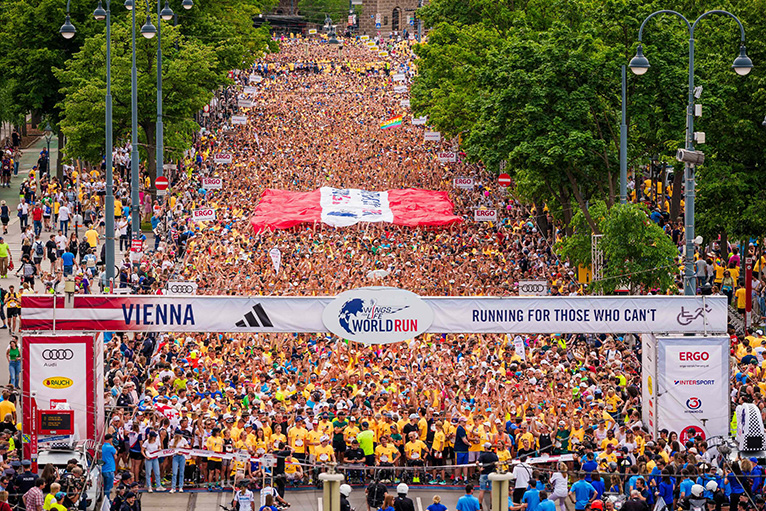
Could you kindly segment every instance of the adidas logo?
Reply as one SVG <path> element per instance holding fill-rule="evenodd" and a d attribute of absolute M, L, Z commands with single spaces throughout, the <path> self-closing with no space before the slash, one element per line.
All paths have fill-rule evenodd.
<path fill-rule="evenodd" d="M 237 322 L 235 326 L 241 328 L 254 327 L 273 327 L 273 324 L 263 308 L 261 304 L 256 304 L 251 311 L 245 314 L 244 319 Z"/>

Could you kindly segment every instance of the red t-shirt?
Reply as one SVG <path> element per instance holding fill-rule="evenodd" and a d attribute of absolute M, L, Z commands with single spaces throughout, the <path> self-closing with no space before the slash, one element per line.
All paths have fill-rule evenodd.
<path fill-rule="evenodd" d="M 33 221 L 42 221 L 43 214 L 43 210 L 41 207 L 37 206 L 32 210 L 32 215 Z M 1 508 L 0 511 L 2 511 Z"/>

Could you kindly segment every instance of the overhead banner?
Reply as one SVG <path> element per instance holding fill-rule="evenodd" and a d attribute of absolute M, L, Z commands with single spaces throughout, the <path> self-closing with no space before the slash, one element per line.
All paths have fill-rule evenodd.
<path fill-rule="evenodd" d="M 604 332 L 717 334 L 727 332 L 726 296 L 621 296 L 608 297 L 422 297 L 422 301 L 433 309 L 433 321 L 426 332 L 441 333 L 600 333 Z M 64 297 L 57 298 L 55 311 L 53 297 L 22 295 L 22 330 L 51 330 L 55 326 L 56 330 L 195 332 L 299 332 L 316 333 L 328 331 L 322 319 L 325 308 L 335 297 L 263 297 L 127 295 L 73 296 L 73 307 L 65 308 Z"/>
<path fill-rule="evenodd" d="M 231 164 L 232 162 L 232 154 L 220 153 L 219 154 L 215 154 L 213 159 L 215 164 Z"/>
<path fill-rule="evenodd" d="M 196 209 L 192 211 L 192 220 L 195 222 L 201 222 L 214 221 L 216 217 L 215 213 L 215 209 L 209 208 L 202 208 L 200 209 Z"/>
<path fill-rule="evenodd" d="M 427 141 L 434 141 L 438 142 L 442 139 L 441 138 L 440 132 L 426 131 L 424 134 L 424 140 Z"/>
<path fill-rule="evenodd" d="M 456 162 L 457 160 L 457 156 L 456 152 L 452 151 L 444 151 L 446 152 L 441 152 L 437 153 L 438 160 L 443 163 L 448 162 Z"/>
<path fill-rule="evenodd" d="M 233 125 L 243 125 L 247 123 L 247 116 L 243 115 L 235 115 L 231 117 L 231 121 Z"/>
<path fill-rule="evenodd" d="M 482 208 L 474 210 L 474 221 L 489 221 L 494 222 L 498 220 L 497 210 L 491 209 L 480 209 Z"/>
<path fill-rule="evenodd" d="M 209 190 L 222 189 L 222 178 L 216 177 L 206 177 L 202 179 L 202 186 L 205 190 Z"/>
<path fill-rule="evenodd" d="M 454 178 L 453 183 L 455 188 L 473 190 L 474 186 L 474 181 L 472 178 L 462 177 Z"/>
<path fill-rule="evenodd" d="M 669 338 L 663 337 L 657 338 L 657 428 L 678 432 L 680 442 L 684 442 L 699 435 L 704 439 L 711 436 L 727 436 L 729 429 L 729 374 L 730 340 L 728 336 L 700 339 Z"/>
<path fill-rule="evenodd" d="M 257 233 L 269 229 L 286 229 L 302 224 L 322 223 L 336 227 L 346 227 L 361 222 L 385 222 L 413 227 L 420 226 L 439 226 L 462 222 L 462 218 L 453 214 L 453 205 L 446 192 L 412 189 L 392 190 L 379 192 L 356 189 L 341 189 L 325 187 L 311 192 L 298 192 L 269 189 L 264 191 L 251 219 L 251 223 Z"/>

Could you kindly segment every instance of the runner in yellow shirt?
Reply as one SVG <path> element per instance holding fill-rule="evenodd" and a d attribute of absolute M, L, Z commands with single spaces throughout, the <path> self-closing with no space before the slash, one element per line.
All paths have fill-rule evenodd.
<path fill-rule="evenodd" d="M 221 480 L 222 458 L 216 456 L 208 457 L 208 474 L 209 476 L 208 487 L 221 487 L 220 480 Z M 220 428 L 212 428 L 211 435 L 207 440 L 205 444 L 206 449 L 219 453 L 223 453 L 224 449 L 224 440 L 220 434 Z"/>

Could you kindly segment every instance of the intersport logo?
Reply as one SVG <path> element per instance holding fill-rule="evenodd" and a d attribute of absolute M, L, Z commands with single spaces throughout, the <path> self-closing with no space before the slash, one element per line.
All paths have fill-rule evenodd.
<path fill-rule="evenodd" d="M 674 385 L 679 386 L 710 386 L 715 384 L 716 380 L 714 379 L 709 379 L 705 380 L 699 379 L 689 379 L 687 380 L 674 380 Z"/>

